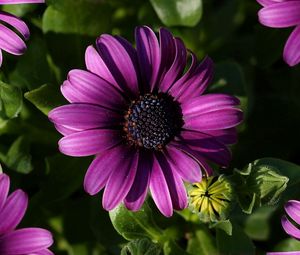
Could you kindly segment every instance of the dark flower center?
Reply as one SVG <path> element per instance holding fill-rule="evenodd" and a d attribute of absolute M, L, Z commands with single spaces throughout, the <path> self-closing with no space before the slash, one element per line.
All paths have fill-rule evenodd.
<path fill-rule="evenodd" d="M 178 134 L 183 124 L 181 109 L 178 103 L 176 102 L 167 94 L 160 93 L 156 95 L 147 94 L 132 102 L 126 115 L 125 116 L 125 122 L 124 129 L 127 141 L 131 144 L 148 149 L 152 149 L 159 150 Z"/>

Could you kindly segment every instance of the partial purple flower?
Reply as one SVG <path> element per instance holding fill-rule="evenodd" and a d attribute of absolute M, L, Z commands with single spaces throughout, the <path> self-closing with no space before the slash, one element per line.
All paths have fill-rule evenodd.
<path fill-rule="evenodd" d="M 85 176 L 84 189 L 93 196 L 105 187 L 103 198 L 103 207 L 110 211 L 123 201 L 128 209 L 135 211 L 140 210 L 149 189 L 158 208 L 166 216 L 172 216 L 173 209 L 180 210 L 187 206 L 187 195 L 183 181 L 194 183 L 201 181 L 202 171 L 211 176 L 212 170 L 208 163 L 211 161 L 223 167 L 227 167 L 232 156 L 227 145 L 235 143 L 237 139 L 236 127 L 242 120 L 242 111 L 237 108 L 240 102 L 237 98 L 223 94 L 203 94 L 212 79 L 213 73 L 213 63 L 207 56 L 200 64 L 193 53 L 188 53 L 181 39 L 172 36 L 170 32 L 164 28 L 160 29 L 159 40 L 150 28 L 145 26 L 137 28 L 135 33 L 136 49 L 122 37 L 103 34 L 96 40 L 96 48 L 89 46 L 86 51 L 86 65 L 88 70 L 71 70 L 61 89 L 63 95 L 71 104 L 56 108 L 49 113 L 49 118 L 64 137 L 59 142 L 59 148 L 62 153 L 72 156 L 83 156 L 96 155 Z M 188 70 L 184 73 L 188 54 L 191 54 L 191 64 Z"/>
<path fill-rule="evenodd" d="M 10 180 L 8 176 L 4 174 L 0 174 L 0 255 L 54 255 L 50 250 L 46 249 L 51 246 L 53 242 L 52 236 L 50 232 L 44 229 L 38 228 L 31 228 L 15 229 L 22 219 L 27 209 L 28 199 L 26 193 L 19 189 L 8 195 L 10 184 Z"/>
<path fill-rule="evenodd" d="M 285 46 L 283 55 L 285 62 L 291 66 L 297 65 L 300 61 L 300 0 L 257 0 L 263 7 L 258 14 L 260 22 L 264 25 L 269 27 L 278 28 L 295 27 L 288 39 Z"/>
<path fill-rule="evenodd" d="M 0 67 L 2 64 L 3 58 L 2 54 L 2 50 L 3 50 L 14 55 L 22 55 L 25 51 L 27 47 L 24 41 L 29 39 L 30 33 L 27 24 L 17 17 L 13 15 L 6 12 L 0 11 L 0 22 L 1 20 L 0 27 Z M 16 4 L 35 3 L 44 3 L 46 0 L 0 0 L 0 5 Z"/>
<path fill-rule="evenodd" d="M 284 215 L 281 220 L 281 223 L 283 228 L 287 234 L 294 238 L 298 240 L 300 240 L 300 230 L 299 228 L 295 226 L 294 221 L 299 227 L 300 223 L 300 202 L 295 200 L 289 200 L 285 205 L 285 210 L 288 216 Z M 300 251 L 293 251 L 289 252 L 272 252 L 266 254 L 268 255 L 299 255 Z"/>

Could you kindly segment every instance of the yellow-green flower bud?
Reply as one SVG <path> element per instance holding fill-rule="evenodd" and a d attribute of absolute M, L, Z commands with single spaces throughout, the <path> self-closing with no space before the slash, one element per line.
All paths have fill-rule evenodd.
<path fill-rule="evenodd" d="M 232 205 L 233 195 L 233 191 L 232 186 L 228 179 L 223 175 L 219 176 L 211 177 L 203 177 L 202 181 L 189 186 L 188 188 L 189 200 L 189 207 L 193 212 L 198 214 L 201 221 L 206 222 L 214 222 L 221 221 L 227 219 L 229 213 Z"/>

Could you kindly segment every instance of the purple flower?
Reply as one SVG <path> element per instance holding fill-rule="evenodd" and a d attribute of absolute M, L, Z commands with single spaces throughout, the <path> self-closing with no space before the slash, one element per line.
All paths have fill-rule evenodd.
<path fill-rule="evenodd" d="M 24 40 L 28 40 L 30 33 L 28 28 L 25 22 L 13 15 L 6 12 L 0 11 L 0 22 L 1 20 L 0 27 L 0 67 L 2 64 L 3 58 L 2 54 L 2 50 L 3 50 L 14 55 L 22 55 L 25 51 L 27 47 Z M 44 3 L 46 0 L 0 0 L 0 5 L 11 4 L 36 3 Z M 16 34 L 15 29 L 17 32 Z"/>
<path fill-rule="evenodd" d="M 28 199 L 26 194 L 21 190 L 16 190 L 8 196 L 10 184 L 10 180 L 8 176 L 4 174 L 0 174 L 0 255 L 52 255 L 53 253 L 46 248 L 51 246 L 53 242 L 51 233 L 49 231 L 39 228 L 30 228 L 16 229 L 16 226 L 19 224 L 23 217 L 27 208 Z"/>
<path fill-rule="evenodd" d="M 172 216 L 173 209 L 180 210 L 187 206 L 187 195 L 183 181 L 200 182 L 202 169 L 210 176 L 212 172 L 208 160 L 227 167 L 232 156 L 227 146 L 236 142 L 237 136 L 235 127 L 242 121 L 242 112 L 237 107 L 240 101 L 232 96 L 221 94 L 202 95 L 212 79 L 213 65 L 211 59 L 207 57 L 199 64 L 195 55 L 190 53 L 192 61 L 188 70 L 184 73 L 187 62 L 187 51 L 182 41 L 178 38 L 174 38 L 170 32 L 164 28 L 160 29 L 159 41 L 151 29 L 145 26 L 136 28 L 136 49 L 122 37 L 104 34 L 97 39 L 96 48 L 89 46 L 86 51 L 86 64 L 88 71 L 80 70 L 71 70 L 61 89 L 63 95 L 71 104 L 56 108 L 49 113 L 50 119 L 64 136 L 59 142 L 60 152 L 72 156 L 83 156 L 96 155 L 85 176 L 84 189 L 93 196 L 105 187 L 103 198 L 103 207 L 110 211 L 123 201 L 127 208 L 134 211 L 139 210 L 145 199 L 149 187 L 153 198 L 160 211 L 166 216 Z"/>
<path fill-rule="evenodd" d="M 300 240 L 300 229 L 295 226 L 296 225 L 292 223 L 290 219 L 292 219 L 296 224 L 300 225 L 300 202 L 295 200 L 289 200 L 285 205 L 285 210 L 289 218 L 288 217 L 284 215 L 281 220 L 281 223 L 283 228 L 287 234 L 294 238 L 298 240 Z M 299 255 L 300 251 L 293 251 L 289 252 L 272 252 L 266 254 L 268 255 Z"/>
<path fill-rule="evenodd" d="M 278 28 L 295 27 L 293 31 L 289 37 L 284 48 L 283 56 L 286 63 L 292 66 L 297 65 L 300 61 L 300 0 L 256 0 L 264 7 L 260 10 L 258 14 L 260 22 L 264 25 L 269 27 Z"/>

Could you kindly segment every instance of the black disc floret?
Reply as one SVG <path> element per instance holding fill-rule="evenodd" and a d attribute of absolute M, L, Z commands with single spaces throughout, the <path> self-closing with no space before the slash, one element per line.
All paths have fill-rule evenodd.
<path fill-rule="evenodd" d="M 161 150 L 162 148 L 178 134 L 183 124 L 182 115 L 179 104 L 166 94 L 160 93 L 156 95 L 148 94 L 142 96 L 137 100 L 131 102 L 128 110 L 125 115 L 125 121 L 124 128 L 126 139 L 130 144 L 149 149 Z"/>

